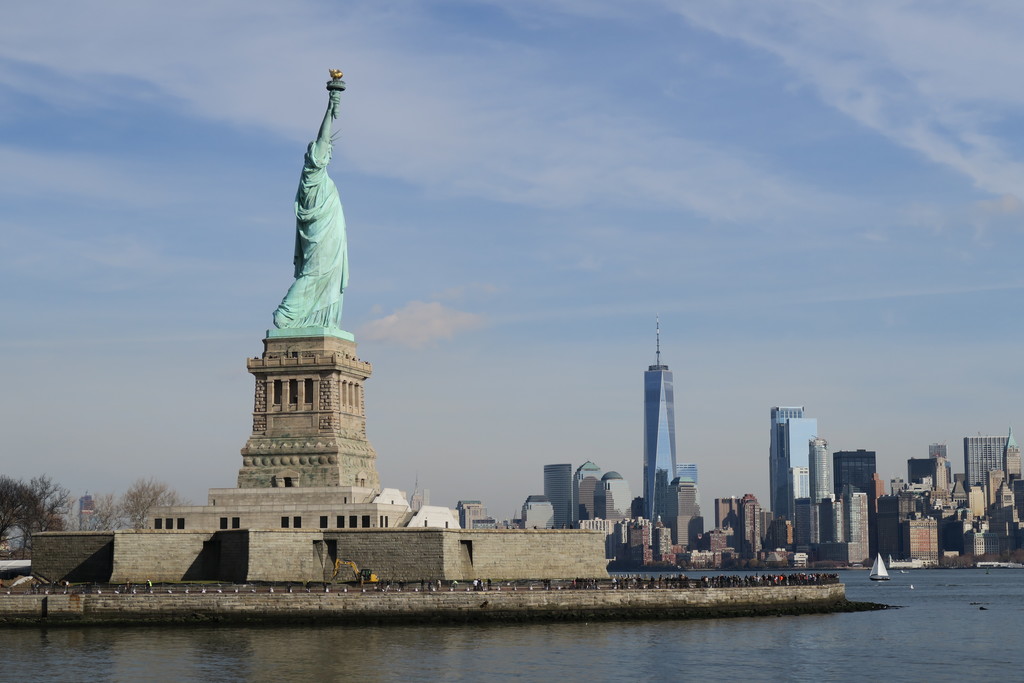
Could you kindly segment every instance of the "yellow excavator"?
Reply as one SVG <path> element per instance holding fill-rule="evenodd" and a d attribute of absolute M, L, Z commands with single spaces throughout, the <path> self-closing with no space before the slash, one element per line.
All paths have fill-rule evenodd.
<path fill-rule="evenodd" d="M 368 569 L 359 569 L 355 562 L 348 560 L 336 559 L 334 566 L 334 573 L 331 578 L 332 582 L 336 580 L 347 583 L 357 583 L 361 585 L 369 583 L 374 584 L 379 582 L 378 577 Z M 347 567 L 351 573 L 341 571 L 343 567 Z M 343 576 L 339 579 L 339 573 Z"/>

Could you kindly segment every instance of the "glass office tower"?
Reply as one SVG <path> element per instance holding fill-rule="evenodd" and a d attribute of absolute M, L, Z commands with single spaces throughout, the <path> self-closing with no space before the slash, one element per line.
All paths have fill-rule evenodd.
<path fill-rule="evenodd" d="M 872 476 L 876 471 L 876 452 L 862 449 L 854 451 L 836 451 L 832 454 L 833 468 L 834 492 L 837 498 L 843 495 L 843 486 L 848 485 L 852 486 L 854 492 L 868 493 L 871 489 Z"/>
<path fill-rule="evenodd" d="M 691 482 L 695 484 L 699 484 L 698 477 L 698 467 L 696 463 L 678 463 L 675 470 L 676 477 L 678 477 L 684 482 Z"/>
<path fill-rule="evenodd" d="M 552 504 L 554 517 L 554 529 L 573 528 L 574 518 L 573 512 L 574 508 L 572 482 L 572 464 L 565 463 L 544 465 L 544 494 Z"/>
<path fill-rule="evenodd" d="M 793 521 L 793 516 L 790 480 L 790 468 L 808 467 L 809 441 L 817 436 L 817 419 L 804 417 L 804 407 L 772 407 L 771 413 L 770 456 L 769 468 L 770 482 L 770 503 L 774 514 Z"/>
<path fill-rule="evenodd" d="M 810 440 L 808 445 L 809 451 L 809 464 L 808 468 L 809 478 L 810 497 L 813 503 L 817 503 L 833 493 L 832 460 L 828 450 L 828 444 L 826 440 L 819 437 Z"/>
<path fill-rule="evenodd" d="M 676 476 L 676 455 L 673 378 L 668 366 L 660 364 L 660 329 L 656 362 L 644 374 L 644 477 L 643 490 L 645 519 L 655 520 L 660 516 L 667 519 L 668 513 L 667 501 L 670 483 Z"/>
<path fill-rule="evenodd" d="M 789 498 L 791 501 L 801 498 L 810 498 L 809 467 L 791 467 L 789 471 L 789 481 L 788 485 L 789 491 Z"/>

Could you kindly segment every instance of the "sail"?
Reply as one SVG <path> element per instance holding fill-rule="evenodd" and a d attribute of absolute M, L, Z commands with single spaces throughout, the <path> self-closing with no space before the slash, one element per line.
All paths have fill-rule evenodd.
<path fill-rule="evenodd" d="M 884 562 L 879 553 L 876 558 L 870 572 L 870 578 L 876 580 L 884 580 L 889 578 Z"/>

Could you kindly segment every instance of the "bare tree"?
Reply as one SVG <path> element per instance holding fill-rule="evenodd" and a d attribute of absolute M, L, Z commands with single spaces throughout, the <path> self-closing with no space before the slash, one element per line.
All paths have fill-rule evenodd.
<path fill-rule="evenodd" d="M 132 483 L 121 498 L 120 506 L 124 521 L 128 528 L 133 528 L 137 529 L 146 528 L 151 508 L 160 506 L 187 505 L 188 503 L 178 492 L 172 489 L 165 483 L 150 479 L 139 479 Z"/>
<path fill-rule="evenodd" d="M 30 549 L 32 534 L 52 530 L 60 530 L 64 528 L 66 514 L 70 507 L 70 492 L 46 475 L 40 475 L 26 482 L 0 475 L 0 540 L 6 539 L 15 547 Z"/>
<path fill-rule="evenodd" d="M 63 527 L 65 530 L 78 531 L 87 530 L 81 517 L 78 513 L 75 505 L 76 501 L 73 497 L 69 497 L 69 504 L 63 515 Z"/>
<path fill-rule="evenodd" d="M 65 515 L 71 506 L 70 490 L 53 481 L 48 475 L 40 475 L 30 480 L 26 486 L 27 499 L 19 525 L 22 529 L 25 548 L 31 548 L 31 536 L 38 532 L 63 530 Z"/>
<path fill-rule="evenodd" d="M 0 475 L 0 542 L 12 535 L 12 540 L 16 537 L 20 537 L 19 523 L 24 517 L 24 509 L 28 499 L 25 484 L 19 480 L 14 479 L 5 475 Z"/>
<path fill-rule="evenodd" d="M 127 519 L 121 503 L 115 494 L 111 493 L 97 495 L 93 497 L 93 511 L 89 521 L 89 530 L 114 530 L 124 528 L 127 524 Z"/>
<path fill-rule="evenodd" d="M 92 503 L 89 511 L 84 513 L 74 509 L 74 500 L 72 500 L 72 506 L 65 515 L 65 528 L 83 531 L 97 531 L 114 530 L 124 528 L 125 524 L 124 516 L 118 496 L 113 493 L 105 493 L 91 496 Z"/>

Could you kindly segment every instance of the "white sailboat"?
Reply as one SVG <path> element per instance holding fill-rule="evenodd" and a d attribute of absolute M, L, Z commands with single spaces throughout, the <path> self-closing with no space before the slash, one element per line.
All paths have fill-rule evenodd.
<path fill-rule="evenodd" d="M 884 562 L 879 553 L 876 558 L 871 568 L 869 578 L 874 581 L 886 581 L 890 579 Z"/>

